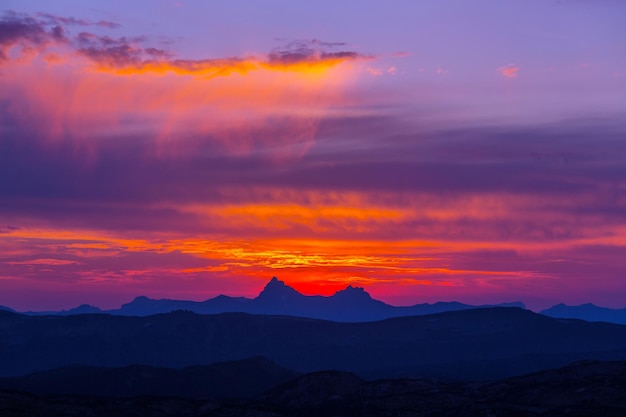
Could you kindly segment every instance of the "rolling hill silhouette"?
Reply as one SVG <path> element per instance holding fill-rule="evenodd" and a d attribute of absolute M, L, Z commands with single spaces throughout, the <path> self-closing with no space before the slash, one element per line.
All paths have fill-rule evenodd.
<path fill-rule="evenodd" d="M 170 396 L 184 398 L 253 398 L 279 385 L 287 382 L 299 376 L 297 372 L 282 368 L 262 356 L 249 359 L 176 369 L 137 365 L 120 368 L 111 368 L 87 366 L 69 366 L 12 378 L 0 378 L 0 389 L 10 389 L 35 393 L 41 395 L 82 395 L 112 397 L 155 396 Z"/>
<path fill-rule="evenodd" d="M 36 416 L 42 417 L 125 416 L 160 417 L 168 416 L 189 417 L 231 417 L 240 416 L 273 417 L 359 416 L 366 417 L 408 416 L 417 417 L 455 416 L 474 417 L 496 416 L 501 417 L 570 417 L 597 416 L 618 417 L 626 414 L 626 362 L 600 362 L 584 361 L 561 368 L 500 380 L 481 383 L 471 382 L 457 382 L 423 379 L 390 379 L 367 381 L 349 372 L 337 371 L 323 371 L 302 375 L 272 388 L 259 396 L 236 400 L 202 396 L 194 398 L 188 395 L 181 397 L 164 396 L 118 397 L 113 396 L 57 395 L 38 396 L 31 393 L 0 389 L 0 415 L 9 417 Z"/>
<path fill-rule="evenodd" d="M 365 323 L 341 323 L 307 318 L 229 313 L 214 315 L 200 315 L 189 312 L 176 312 L 145 317 L 116 316 L 101 314 L 58 316 L 29 316 L 0 311 L 0 376 L 15 376 L 77 364 L 104 367 L 122 367 L 133 365 L 178 368 L 263 356 L 283 367 L 301 372 L 308 372 L 332 369 L 353 372 L 363 377 L 397 377 L 418 375 L 467 379 L 484 379 L 504 377 L 560 366 L 583 359 L 618 360 L 626 359 L 626 326 L 551 318 L 517 308 L 486 308 L 418 316 L 404 317 Z"/>

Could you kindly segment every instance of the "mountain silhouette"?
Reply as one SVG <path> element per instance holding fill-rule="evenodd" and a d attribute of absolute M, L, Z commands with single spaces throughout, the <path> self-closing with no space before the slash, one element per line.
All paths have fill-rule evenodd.
<path fill-rule="evenodd" d="M 185 398 L 253 398 L 268 390 L 295 378 L 301 374 L 282 368 L 262 356 L 237 361 L 225 362 L 208 365 L 187 367 L 183 369 L 159 368 L 142 365 L 136 365 L 120 368 L 110 368 L 87 366 L 69 366 L 12 378 L 0 378 L 0 389 L 12 389 L 44 395 L 58 394 L 121 397 L 164 395 Z"/>
<path fill-rule="evenodd" d="M 285 300 L 290 298 L 303 296 L 301 294 L 291 287 L 286 285 L 284 282 L 279 280 L 275 277 L 273 277 L 264 288 L 257 298 L 258 299 L 269 299 L 274 301 L 277 300 Z"/>
<path fill-rule="evenodd" d="M 621 324 L 626 324 L 626 308 L 622 309 L 615 309 L 600 307 L 590 303 L 574 306 L 570 306 L 563 304 L 558 304 L 539 313 L 541 314 L 556 318 L 573 318 L 580 319 L 592 322 L 607 322 Z"/>
<path fill-rule="evenodd" d="M 606 362 L 584 361 L 564 367 L 486 383 L 444 381 L 425 379 L 392 379 L 368 381 L 360 379 L 354 374 L 336 371 L 326 371 L 303 375 L 268 392 L 249 405 L 248 415 L 264 415 L 262 405 L 267 403 L 277 406 L 282 412 L 280 416 L 296 415 L 375 416 L 462 416 L 473 417 L 496 416 L 623 416 L 626 412 L 623 392 L 626 387 L 626 362 Z"/>
<path fill-rule="evenodd" d="M 402 317 L 372 322 L 346 323 L 296 317 L 234 313 L 203 315 L 181 311 L 144 317 L 91 314 L 60 316 L 29 316 L 0 311 L 0 376 L 15 376 L 72 365 L 107 367 L 124 367 L 132 365 L 177 368 L 263 356 L 282 367 L 300 372 L 311 372 L 331 369 L 352 372 L 364 378 L 423 376 L 474 379 L 498 378 L 561 366 L 581 359 L 626 360 L 626 326 L 606 323 L 591 323 L 579 320 L 555 319 L 518 308 L 485 308 L 418 316 Z"/>
<path fill-rule="evenodd" d="M 0 416 L 72 417 L 87 416 L 197 417 L 201 416 L 222 417 L 244 416 L 267 417 L 359 416 L 366 417 L 400 416 L 423 417 L 448 416 L 481 417 L 490 416 L 509 417 L 534 416 L 566 417 L 599 416 L 615 417 L 626 415 L 624 396 L 626 388 L 626 362 L 606 362 L 584 361 L 561 368 L 488 382 L 467 382 L 426 379 L 387 379 L 368 381 L 346 371 L 324 371 L 306 374 L 287 381 L 254 398 L 208 398 L 203 393 L 203 387 L 190 387 L 191 391 L 201 394 L 195 397 L 185 394 L 178 396 L 103 397 L 102 393 L 87 396 L 78 394 L 85 390 L 81 387 L 72 395 L 37 395 L 21 391 L 0 389 Z M 133 367 L 124 375 L 133 375 L 137 372 L 160 373 L 158 368 Z M 46 372 L 51 385 L 68 375 L 69 368 L 64 368 L 58 377 Z M 88 386 L 95 383 L 87 379 L 91 374 L 88 369 L 83 378 L 70 375 L 70 379 L 86 381 Z M 139 375 L 138 380 L 131 380 L 130 391 L 137 388 L 133 383 L 145 381 L 147 377 Z M 166 381 L 172 395 L 182 391 Z M 230 378 L 226 375 L 224 386 L 228 386 Z M 96 375 L 107 370 L 97 368 Z M 124 387 L 117 387 L 115 391 L 120 392 Z M 114 374 L 121 370 L 113 369 Z"/>
<path fill-rule="evenodd" d="M 8 307 L 7 307 L 0 305 L 0 311 L 16 312 L 16 311 Z"/>
<path fill-rule="evenodd" d="M 419 304 L 412 306 L 393 306 L 372 298 L 363 288 L 350 285 L 330 296 L 304 295 L 274 276 L 255 299 L 222 295 L 202 302 L 164 299 L 153 299 L 140 295 L 130 302 L 122 305 L 120 309 L 101 311 L 96 307 L 84 305 L 70 310 L 58 312 L 26 312 L 31 315 L 63 315 L 87 313 L 100 313 L 130 316 L 146 316 L 182 310 L 203 314 L 214 314 L 236 312 L 253 314 L 282 315 L 320 319 L 343 322 L 365 322 L 397 317 L 428 314 L 469 309 L 494 307 L 494 305 L 488 305 L 475 306 L 456 302 L 440 302 L 433 304 Z M 524 307 L 524 303 L 516 302 L 495 305 L 506 307 Z"/>

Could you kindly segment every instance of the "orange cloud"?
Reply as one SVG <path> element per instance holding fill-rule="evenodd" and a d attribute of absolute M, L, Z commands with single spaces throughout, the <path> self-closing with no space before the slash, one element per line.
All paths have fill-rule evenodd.
<path fill-rule="evenodd" d="M 174 73 L 180 75 L 190 75 L 208 78 L 237 74 L 244 75 L 250 72 L 264 69 L 268 70 L 289 71 L 304 73 L 321 73 L 328 69 L 346 62 L 371 59 L 373 58 L 353 51 L 335 51 L 328 49 L 344 45 L 340 43 L 327 43 L 316 40 L 292 42 L 282 48 L 278 48 L 267 54 L 243 57 L 233 57 L 217 59 L 172 59 L 173 54 L 165 50 L 143 46 L 138 42 L 123 38 L 116 39 L 84 32 L 76 37 L 76 53 L 89 59 L 98 70 L 109 71 L 124 75 L 153 73 L 157 74 Z"/>
<path fill-rule="evenodd" d="M 181 148 L 181 138 L 202 137 L 228 151 L 243 153 L 262 147 L 270 158 L 279 159 L 303 155 L 313 142 L 320 118 L 340 103 L 341 92 L 350 79 L 351 64 L 373 58 L 344 48 L 344 44 L 324 42 L 315 39 L 293 42 L 264 54 L 210 59 L 176 59 L 172 52 L 145 45 L 141 38 L 116 38 L 85 32 L 72 36 L 63 28 L 67 25 L 113 27 L 113 22 L 96 22 L 45 15 L 6 14 L 0 21 L 0 32 L 5 33 L 0 42 L 0 62 L 3 66 L 3 78 L 0 82 L 0 99 L 11 100 L 10 118 L 39 131 L 35 134 L 52 142 L 72 140 L 95 156 L 100 139 L 115 137 L 131 131 L 154 138 L 154 152 L 160 156 L 194 151 L 190 140 Z M 22 47 L 23 57 L 14 60 L 8 51 Z"/>
<path fill-rule="evenodd" d="M 258 63 L 243 61 L 232 63 L 195 63 L 191 64 L 151 63 L 135 67 L 121 67 L 111 72 L 92 71 L 89 62 L 70 60 L 66 62 L 56 58 L 52 62 L 47 54 L 45 63 L 34 58 L 29 63 L 11 62 L 5 65 L 0 98 L 12 99 L 11 116 L 22 124 L 38 130 L 37 135 L 51 142 L 70 139 L 89 149 L 107 143 L 92 138 L 115 137 L 130 131 L 153 136 L 155 153 L 162 155 L 190 152 L 200 144 L 187 141 L 185 148 L 180 146 L 180 139 L 201 136 L 229 151 L 244 154 L 262 145 L 273 158 L 299 156 L 308 149 L 314 140 L 319 120 L 341 101 L 342 91 L 350 81 L 351 67 L 341 65 L 338 60 L 325 59 L 287 63 Z M 216 80 L 215 74 L 223 75 Z"/>

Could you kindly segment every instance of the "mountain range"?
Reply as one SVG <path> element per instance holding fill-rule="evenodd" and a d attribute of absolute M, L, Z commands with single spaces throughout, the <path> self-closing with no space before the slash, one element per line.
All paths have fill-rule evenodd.
<path fill-rule="evenodd" d="M 30 316 L 0 311 L 0 376 L 16 376 L 72 365 L 107 367 L 124 367 L 132 365 L 177 368 L 263 356 L 282 367 L 300 372 L 311 372 L 331 369 L 352 372 L 364 378 L 421 376 L 464 379 L 489 379 L 505 377 L 561 366 L 582 359 L 611 360 L 626 360 L 626 326 L 606 323 L 591 323 L 579 320 L 555 319 L 518 308 L 497 307 L 456 311 L 419 316 L 400 317 L 373 322 L 345 323 L 306 318 L 238 313 L 206 315 L 180 311 L 143 317 L 90 314 L 62 316 Z"/>
<path fill-rule="evenodd" d="M 471 305 L 458 302 L 438 302 L 433 304 L 425 303 L 408 306 L 394 306 L 372 298 L 363 288 L 350 285 L 330 296 L 304 295 L 274 276 L 256 298 L 234 297 L 222 295 L 200 302 L 196 301 L 165 299 L 153 299 L 140 295 L 130 302 L 122 305 L 119 309 L 103 310 L 95 306 L 83 304 L 69 310 L 55 311 L 27 311 L 20 314 L 33 315 L 52 315 L 103 314 L 131 316 L 146 316 L 182 310 L 203 314 L 216 314 L 234 312 L 314 318 L 342 322 L 364 322 L 381 320 L 389 318 L 431 314 L 450 311 L 458 311 L 479 308 L 504 307 L 515 307 L 526 308 L 522 302 L 513 302 L 490 305 Z M 540 314 L 555 318 L 566 318 L 579 319 L 591 322 L 604 322 L 620 324 L 626 324 L 626 309 L 612 309 L 588 303 L 576 306 L 559 304 L 538 312 Z M 9 307 L 0 306 L 0 311 L 17 312 Z"/>
<path fill-rule="evenodd" d="M 233 312 L 315 318 L 343 322 L 367 322 L 396 317 L 431 314 L 441 312 L 493 307 L 519 307 L 524 308 L 524 304 L 520 302 L 476 306 L 455 302 L 440 302 L 432 304 L 419 304 L 411 306 L 393 306 L 372 298 L 363 288 L 348 286 L 331 296 L 310 296 L 304 295 L 274 277 L 267 284 L 260 294 L 254 299 L 221 295 L 203 302 L 163 299 L 151 299 L 142 295 L 114 310 L 101 310 L 97 307 L 84 304 L 73 309 L 62 311 L 28 312 L 23 313 L 30 315 L 70 315 L 92 313 L 100 313 L 129 316 L 146 316 L 182 310 L 203 314 L 215 314 Z"/>

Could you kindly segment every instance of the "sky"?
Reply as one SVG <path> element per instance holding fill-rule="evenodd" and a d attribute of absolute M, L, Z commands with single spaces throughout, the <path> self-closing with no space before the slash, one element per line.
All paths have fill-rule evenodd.
<path fill-rule="evenodd" d="M 626 35 L 626 2 L 619 0 L 568 0 L 276 1 L 174 1 L 4 0 L 0 8 L 0 304 L 19 310 L 69 309 L 83 303 L 114 309 L 140 295 L 156 298 L 203 300 L 222 294 L 255 297 L 273 275 L 305 294 L 330 295 L 348 285 L 364 287 L 373 297 L 398 306 L 451 300 L 477 304 L 521 301 L 535 311 L 562 302 L 573 305 L 589 302 L 614 308 L 626 306 Z"/>

